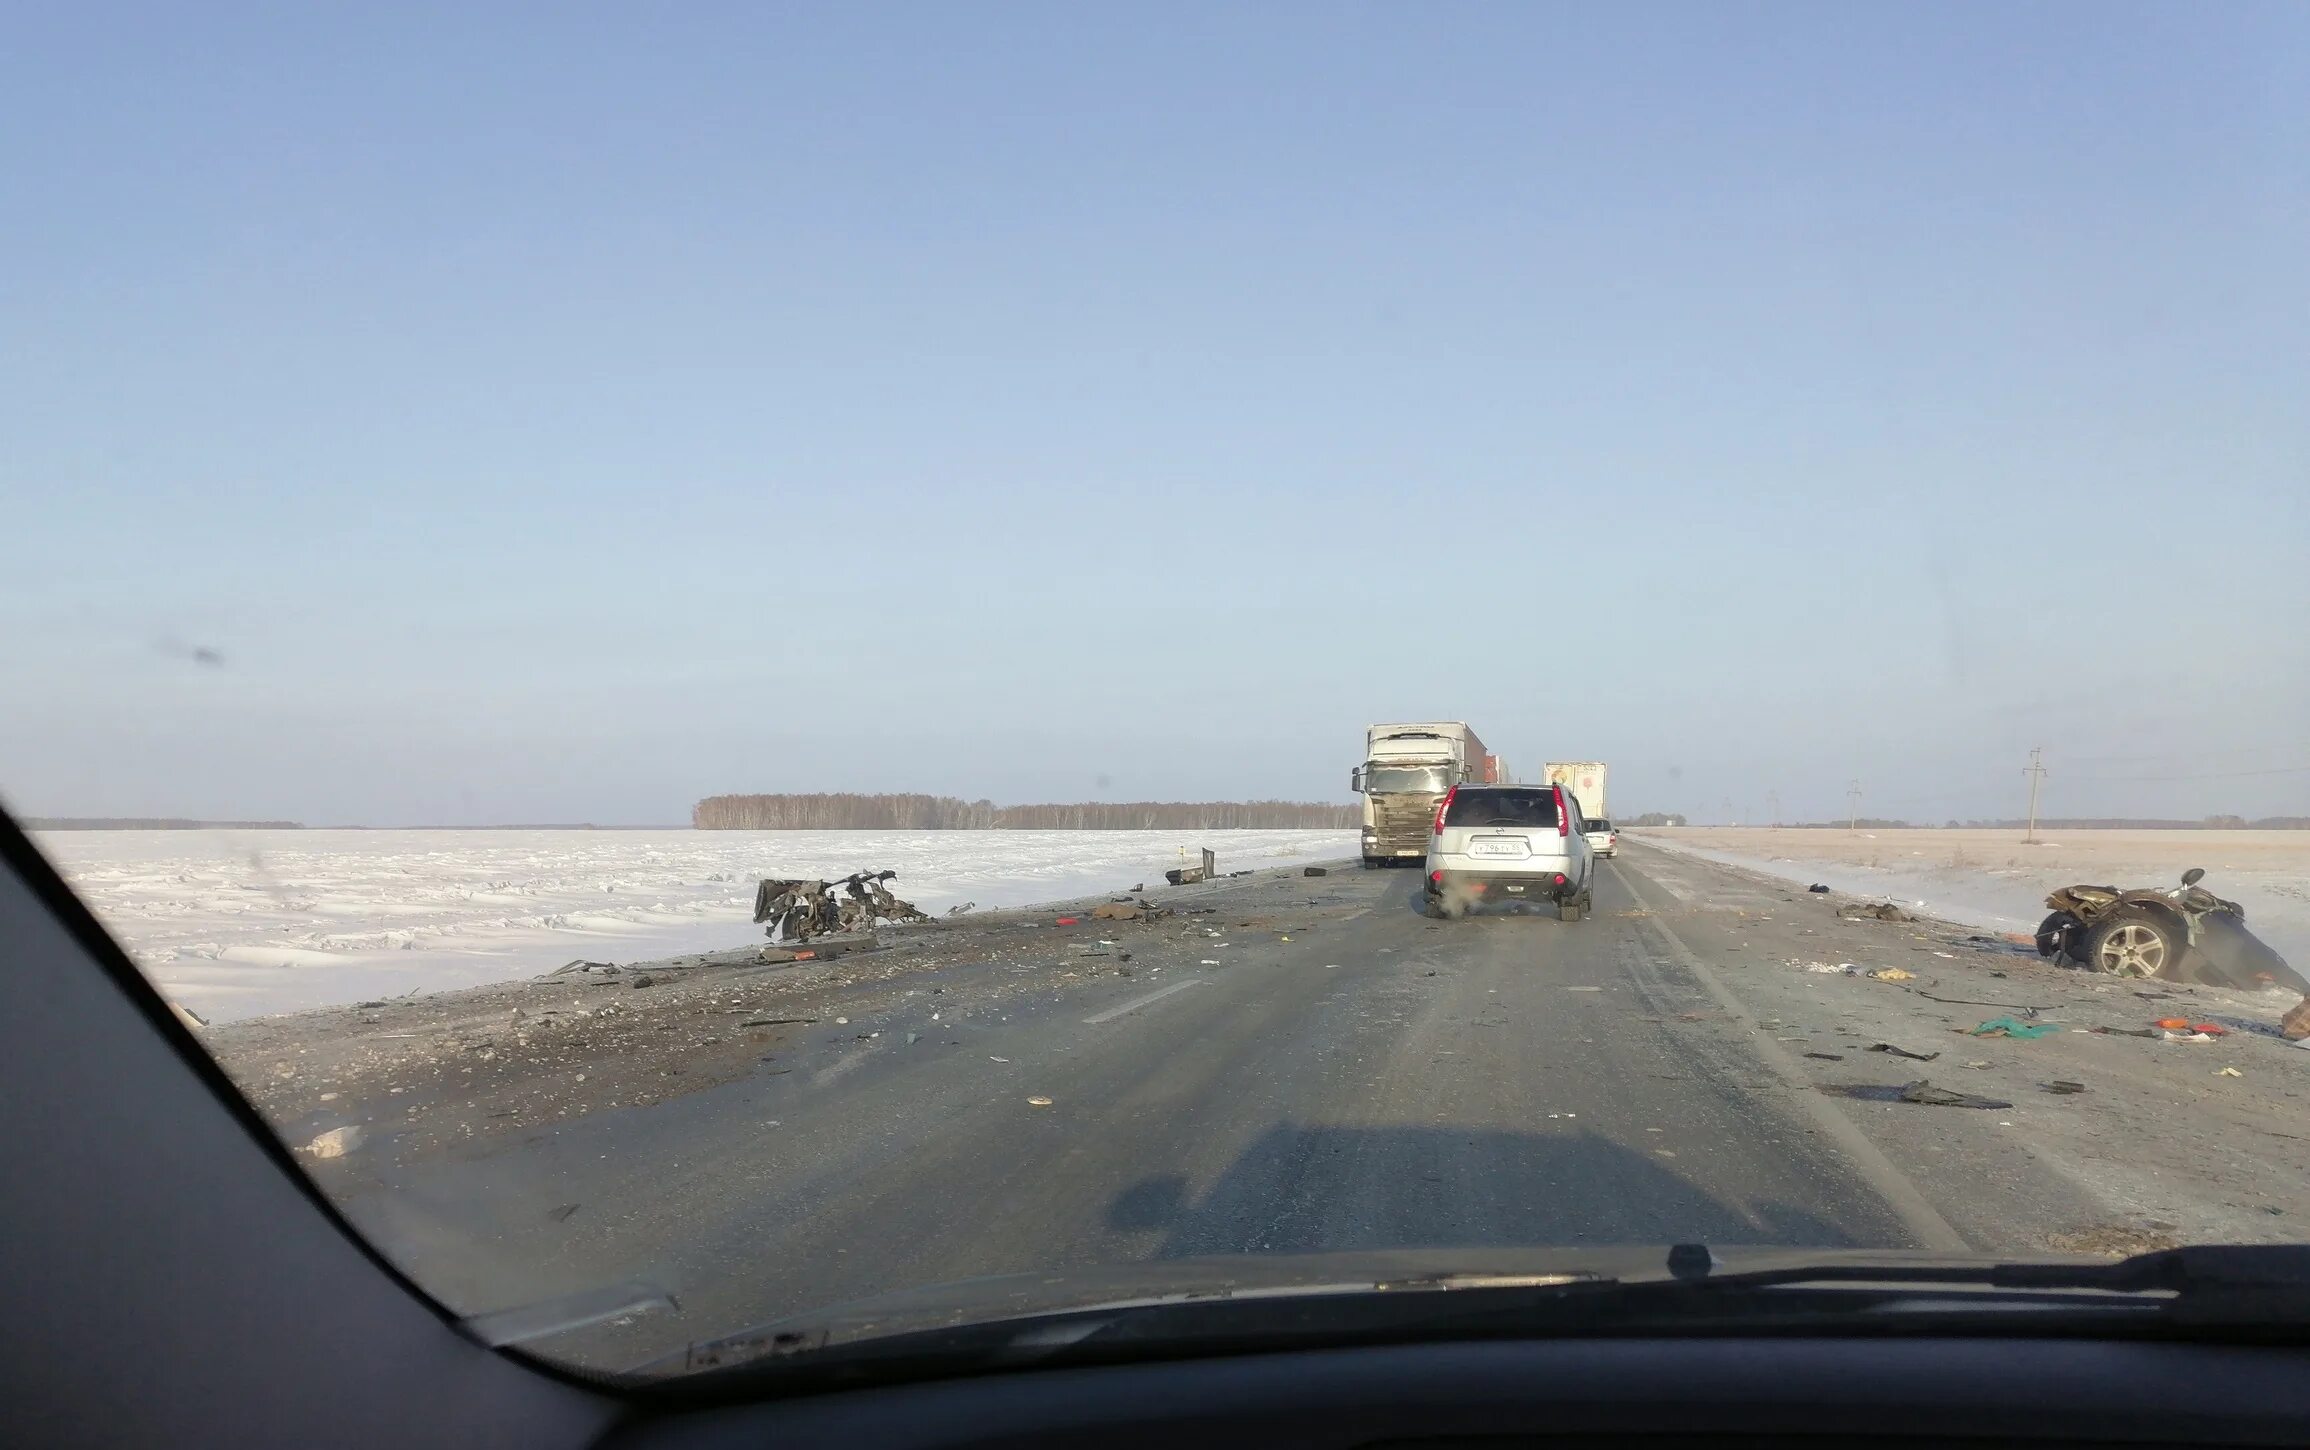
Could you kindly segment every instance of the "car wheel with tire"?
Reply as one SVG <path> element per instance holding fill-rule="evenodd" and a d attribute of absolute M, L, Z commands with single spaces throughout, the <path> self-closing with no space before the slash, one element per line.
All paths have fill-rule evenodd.
<path fill-rule="evenodd" d="M 2086 964 L 2099 971 L 2116 976 L 2137 978 L 2158 977 L 2174 969 L 2187 942 L 2172 923 L 2151 911 L 2121 910 L 2105 914 L 2087 930 L 2084 951 Z"/>

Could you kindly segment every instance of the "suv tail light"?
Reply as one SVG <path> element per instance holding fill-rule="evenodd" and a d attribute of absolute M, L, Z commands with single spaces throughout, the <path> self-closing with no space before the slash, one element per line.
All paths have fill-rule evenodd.
<path fill-rule="evenodd" d="M 1558 828 L 1560 837 L 1568 837 L 1570 833 L 1569 828 L 1569 814 L 1564 787 L 1560 784 L 1555 787 L 1556 812 L 1558 816 Z"/>
<path fill-rule="evenodd" d="M 1454 784 L 1439 803 L 1434 819 L 1432 829 L 1432 835 L 1440 836 L 1443 830 L 1446 816 L 1457 795 L 1458 786 Z"/>

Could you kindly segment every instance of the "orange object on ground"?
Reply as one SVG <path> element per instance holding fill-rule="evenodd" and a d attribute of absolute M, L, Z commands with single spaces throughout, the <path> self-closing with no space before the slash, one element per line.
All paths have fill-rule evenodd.
<path fill-rule="evenodd" d="M 1080 918 L 1074 917 L 1062 917 L 1056 919 L 1056 925 L 1063 926 L 1070 926 L 1080 924 Z"/>
<path fill-rule="evenodd" d="M 2159 1028 L 2169 1030 L 2192 1030 L 2192 1025 L 2187 1018 L 2175 1017 L 2156 1019 L 2153 1025 Z"/>

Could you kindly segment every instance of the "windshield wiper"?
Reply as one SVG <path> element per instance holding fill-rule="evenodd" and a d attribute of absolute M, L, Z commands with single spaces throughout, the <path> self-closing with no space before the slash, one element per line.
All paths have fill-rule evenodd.
<path fill-rule="evenodd" d="M 1844 1256 L 1725 1273 L 1704 1244 L 1671 1249 L 1660 1273 L 1619 1278 L 1588 1272 L 1411 1274 L 1353 1282 L 1195 1289 L 995 1318 L 969 1319 L 962 1310 L 940 1328 L 901 1327 L 872 1317 L 791 1321 L 699 1344 L 636 1372 L 641 1379 L 795 1372 L 838 1385 L 1004 1369 L 1383 1343 L 1579 1335 L 1734 1333 L 2154 1332 L 2188 1330 L 2310 1332 L 2310 1245 L 2184 1247 L 2107 1263 L 1873 1260 Z"/>

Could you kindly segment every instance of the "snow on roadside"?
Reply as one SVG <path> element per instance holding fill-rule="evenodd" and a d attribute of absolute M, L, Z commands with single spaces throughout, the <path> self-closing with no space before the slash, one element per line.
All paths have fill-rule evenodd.
<path fill-rule="evenodd" d="M 579 957 L 630 960 L 743 945 L 761 936 L 749 917 L 760 877 L 838 877 L 861 869 L 897 869 L 896 891 L 935 916 L 966 901 L 988 909 L 1058 900 L 1151 882 L 1207 845 L 1228 871 L 1355 854 L 1352 830 L 906 832 L 223 830 L 42 832 L 36 842 L 132 957 L 169 995 L 215 1021 L 531 976 Z"/>
<path fill-rule="evenodd" d="M 1818 882 L 1844 894 L 1876 900 L 1892 900 L 1948 921 L 1996 932 L 2033 932 L 2046 914 L 2045 895 L 2056 888 L 2095 878 L 2061 866 L 2006 868 L 1948 866 L 1917 861 L 1891 866 L 1799 859 L 1762 852 L 1736 852 L 1679 840 L 1669 831 L 1632 832 L 1630 837 L 1668 852 L 1759 871 L 1803 886 Z M 2209 889 L 2244 906 L 2253 931 L 2297 967 L 2310 963 L 2310 883 L 2294 872 L 2228 872 L 2204 882 Z M 2174 884 L 2128 877 L 2120 886 Z"/>

